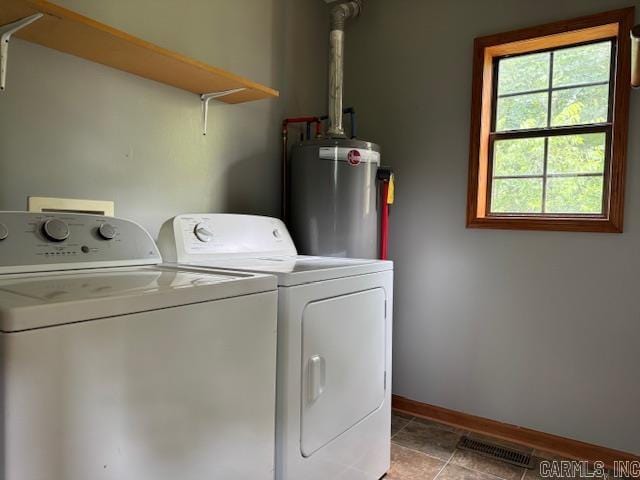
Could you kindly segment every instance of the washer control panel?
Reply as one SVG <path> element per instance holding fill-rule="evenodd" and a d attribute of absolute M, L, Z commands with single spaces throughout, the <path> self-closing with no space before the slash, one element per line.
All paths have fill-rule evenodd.
<path fill-rule="evenodd" d="M 149 234 L 140 226 L 133 222 L 122 219 L 97 215 L 60 213 L 0 212 L 0 273 L 29 272 L 110 266 L 120 266 L 155 264 L 160 263 L 161 259 L 156 246 Z"/>

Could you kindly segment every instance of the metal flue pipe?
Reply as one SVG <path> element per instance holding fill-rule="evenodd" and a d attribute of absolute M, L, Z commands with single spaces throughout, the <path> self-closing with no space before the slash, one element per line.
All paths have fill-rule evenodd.
<path fill-rule="evenodd" d="M 637 25 L 632 28 L 631 33 L 631 86 L 635 88 L 640 87 L 640 25 Z"/>
<path fill-rule="evenodd" d="M 342 115 L 343 109 L 343 94 L 344 82 L 343 78 L 344 66 L 344 32 L 346 21 L 351 18 L 356 17 L 362 12 L 363 0 L 352 0 L 337 5 L 331 9 L 330 18 L 330 40 L 329 63 L 329 98 L 328 109 L 329 123 L 327 134 L 332 137 L 344 137 L 343 119 Z"/>

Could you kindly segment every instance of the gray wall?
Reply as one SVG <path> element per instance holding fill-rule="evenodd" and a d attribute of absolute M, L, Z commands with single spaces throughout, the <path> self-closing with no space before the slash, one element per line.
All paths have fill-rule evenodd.
<path fill-rule="evenodd" d="M 346 39 L 346 102 L 358 108 L 361 137 L 382 144 L 384 162 L 394 167 L 398 177 L 396 201 L 392 211 L 390 256 L 396 261 L 394 392 L 416 400 L 640 454 L 640 294 L 640 92 L 632 93 L 625 234 L 556 233 L 465 229 L 472 47 L 474 37 L 632 5 L 631 0 L 449 0 L 369 0 L 365 14 L 350 25 Z"/>
<path fill-rule="evenodd" d="M 202 137 L 200 102 L 196 95 L 16 39 L 11 46 L 7 91 L 0 95 L 0 209 L 25 209 L 27 195 L 116 200 L 116 214 L 139 221 L 155 235 L 164 219 L 186 211 L 241 212 L 276 215 L 279 211 L 280 171 L 280 121 L 286 115 L 323 111 L 326 73 L 326 6 L 318 0 L 194 0 L 187 2 L 172 0 L 61 0 L 57 3 L 169 49 L 174 50 L 281 90 L 281 98 L 238 105 L 211 102 L 208 136 Z"/>

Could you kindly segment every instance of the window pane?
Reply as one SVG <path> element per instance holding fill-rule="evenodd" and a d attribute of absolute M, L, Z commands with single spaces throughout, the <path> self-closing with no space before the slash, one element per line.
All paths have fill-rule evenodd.
<path fill-rule="evenodd" d="M 548 148 L 548 174 L 587 173 L 603 173 L 604 168 L 606 137 L 605 133 L 596 133 L 594 134 L 573 135 L 550 137 Z"/>
<path fill-rule="evenodd" d="M 598 214 L 602 213 L 603 185 L 603 176 L 596 176 L 594 177 L 559 177 L 547 179 L 546 213 L 569 213 Z"/>
<path fill-rule="evenodd" d="M 538 128 L 547 126 L 547 93 L 540 93 L 536 94 L 521 95 L 503 98 L 499 98 L 497 103 L 496 122 L 496 131 L 514 130 L 523 129 Z"/>
<path fill-rule="evenodd" d="M 516 57 L 503 59 L 499 61 L 498 74 L 498 95 L 522 92 L 549 88 L 550 53 L 543 53 L 524 55 Z"/>
<path fill-rule="evenodd" d="M 542 207 L 542 179 L 535 178 L 533 179 L 528 178 L 526 179 L 494 179 L 492 185 L 491 213 L 541 213 Z"/>
<path fill-rule="evenodd" d="M 552 126 L 561 126 L 583 124 L 606 122 L 608 117 L 608 100 L 609 89 L 608 85 L 585 87 L 554 91 L 552 95 Z"/>
<path fill-rule="evenodd" d="M 604 81 L 609 82 L 611 54 L 611 42 L 606 42 L 558 50 L 554 52 L 553 73 L 553 86 L 556 87 Z"/>
<path fill-rule="evenodd" d="M 524 138 L 526 139 L 506 140 L 496 141 L 494 144 L 494 155 L 493 176 L 541 175 L 543 173 L 544 153 L 544 138 Z"/>

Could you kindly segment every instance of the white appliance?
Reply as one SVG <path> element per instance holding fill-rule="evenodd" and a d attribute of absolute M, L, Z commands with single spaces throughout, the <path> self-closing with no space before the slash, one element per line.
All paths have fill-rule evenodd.
<path fill-rule="evenodd" d="M 158 267 L 161 258 L 151 237 L 138 225 L 122 219 L 94 215 L 0 212 L 0 367 L 3 373 L 0 394 L 0 477 L 4 480 L 192 480 L 213 479 L 238 480 L 273 480 L 274 463 L 277 288 L 274 276 L 216 271 L 204 272 Z"/>
<path fill-rule="evenodd" d="M 377 480 L 388 471 L 390 460 L 390 420 L 392 297 L 392 262 L 381 261 L 299 256 L 284 224 L 278 219 L 257 216 L 212 214 L 189 214 L 178 216 L 165 223 L 160 232 L 159 245 L 165 260 L 184 266 L 207 268 L 223 268 L 276 274 L 279 282 L 276 472 L 277 480 Z"/>

